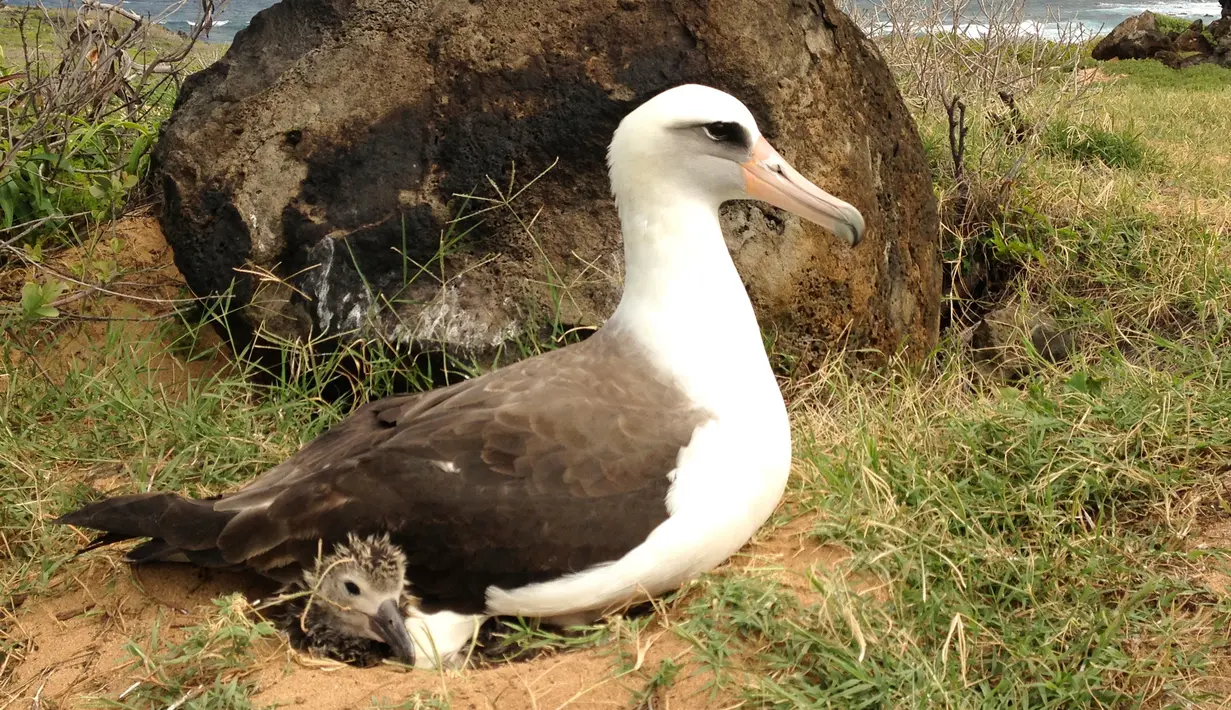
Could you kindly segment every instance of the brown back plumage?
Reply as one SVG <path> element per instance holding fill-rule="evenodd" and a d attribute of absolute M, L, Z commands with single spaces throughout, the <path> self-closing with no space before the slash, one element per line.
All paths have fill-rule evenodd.
<path fill-rule="evenodd" d="M 617 558 L 640 543 L 666 516 L 667 473 L 708 413 L 695 408 L 673 383 L 658 375 L 636 345 L 605 329 L 581 344 L 522 361 L 470 381 L 418 395 L 387 398 L 369 403 L 241 490 L 211 501 L 186 500 L 166 493 L 125 496 L 94 503 L 59 520 L 121 536 L 155 538 L 129 555 L 138 559 L 175 559 L 245 566 L 282 580 L 295 578 L 312 565 L 321 540 L 331 547 L 349 534 L 387 533 L 407 554 L 407 576 L 428 610 L 435 604 L 461 611 L 482 609 L 484 589 L 493 584 L 507 588 L 551 578 Z"/>

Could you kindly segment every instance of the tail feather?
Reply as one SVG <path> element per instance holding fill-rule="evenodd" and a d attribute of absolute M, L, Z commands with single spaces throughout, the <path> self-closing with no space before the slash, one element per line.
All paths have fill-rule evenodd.
<path fill-rule="evenodd" d="M 125 560 L 131 563 L 138 564 L 153 562 L 166 562 L 189 563 L 200 567 L 213 568 L 227 568 L 235 566 L 226 560 L 218 549 L 192 550 L 179 548 L 169 544 L 165 540 L 154 539 L 144 542 L 131 550 L 125 555 Z"/>
<path fill-rule="evenodd" d="M 84 549 L 92 549 L 128 539 L 143 537 L 152 539 L 130 552 L 128 556 L 136 561 L 170 560 L 176 553 L 183 552 L 188 559 L 198 557 L 204 561 L 223 560 L 217 549 L 218 539 L 227 523 L 236 513 L 215 511 L 212 502 L 190 499 L 166 493 L 149 493 L 114 497 L 92 503 L 58 518 L 54 522 L 99 530 L 104 532 Z"/>
<path fill-rule="evenodd" d="M 78 554 L 109 545 L 131 539 L 131 536 L 119 533 L 105 533 L 95 538 L 89 543 L 78 551 Z"/>

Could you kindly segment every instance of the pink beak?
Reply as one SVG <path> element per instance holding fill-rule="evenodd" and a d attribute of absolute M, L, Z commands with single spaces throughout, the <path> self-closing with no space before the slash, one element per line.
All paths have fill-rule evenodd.
<path fill-rule="evenodd" d="M 853 246 L 859 242 L 865 230 L 865 222 L 860 212 L 852 205 L 833 196 L 815 185 L 790 166 L 762 136 L 754 146 L 750 160 L 741 165 L 745 179 L 745 190 L 748 195 L 790 212 L 826 228 Z"/>

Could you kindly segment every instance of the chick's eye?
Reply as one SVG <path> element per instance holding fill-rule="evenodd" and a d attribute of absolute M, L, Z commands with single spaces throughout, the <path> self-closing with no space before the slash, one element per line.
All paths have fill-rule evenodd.
<path fill-rule="evenodd" d="M 732 122 L 713 122 L 702 126 L 707 137 L 716 142 L 721 142 L 739 144 L 744 144 L 744 130 L 738 123 Z"/>
<path fill-rule="evenodd" d="M 352 595 L 355 596 L 359 595 L 360 591 L 359 586 L 354 583 L 350 581 L 346 581 L 344 586 L 347 592 Z"/>

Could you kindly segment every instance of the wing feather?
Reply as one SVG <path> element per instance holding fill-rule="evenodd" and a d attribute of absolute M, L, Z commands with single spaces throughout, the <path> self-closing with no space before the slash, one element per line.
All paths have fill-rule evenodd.
<path fill-rule="evenodd" d="M 642 354 L 603 330 L 582 344 L 517 363 L 474 380 L 418 395 L 386 398 L 365 405 L 240 491 L 208 503 L 214 513 L 177 524 L 164 518 L 166 542 L 185 549 L 215 548 L 224 560 L 278 575 L 313 561 L 319 543 L 331 547 L 350 533 L 389 532 L 408 554 L 408 576 L 429 610 L 434 602 L 460 610 L 481 610 L 487 586 L 514 587 L 579 570 L 621 557 L 666 518 L 665 497 L 679 453 L 710 414 L 694 407 L 673 383 L 658 376 Z"/>

